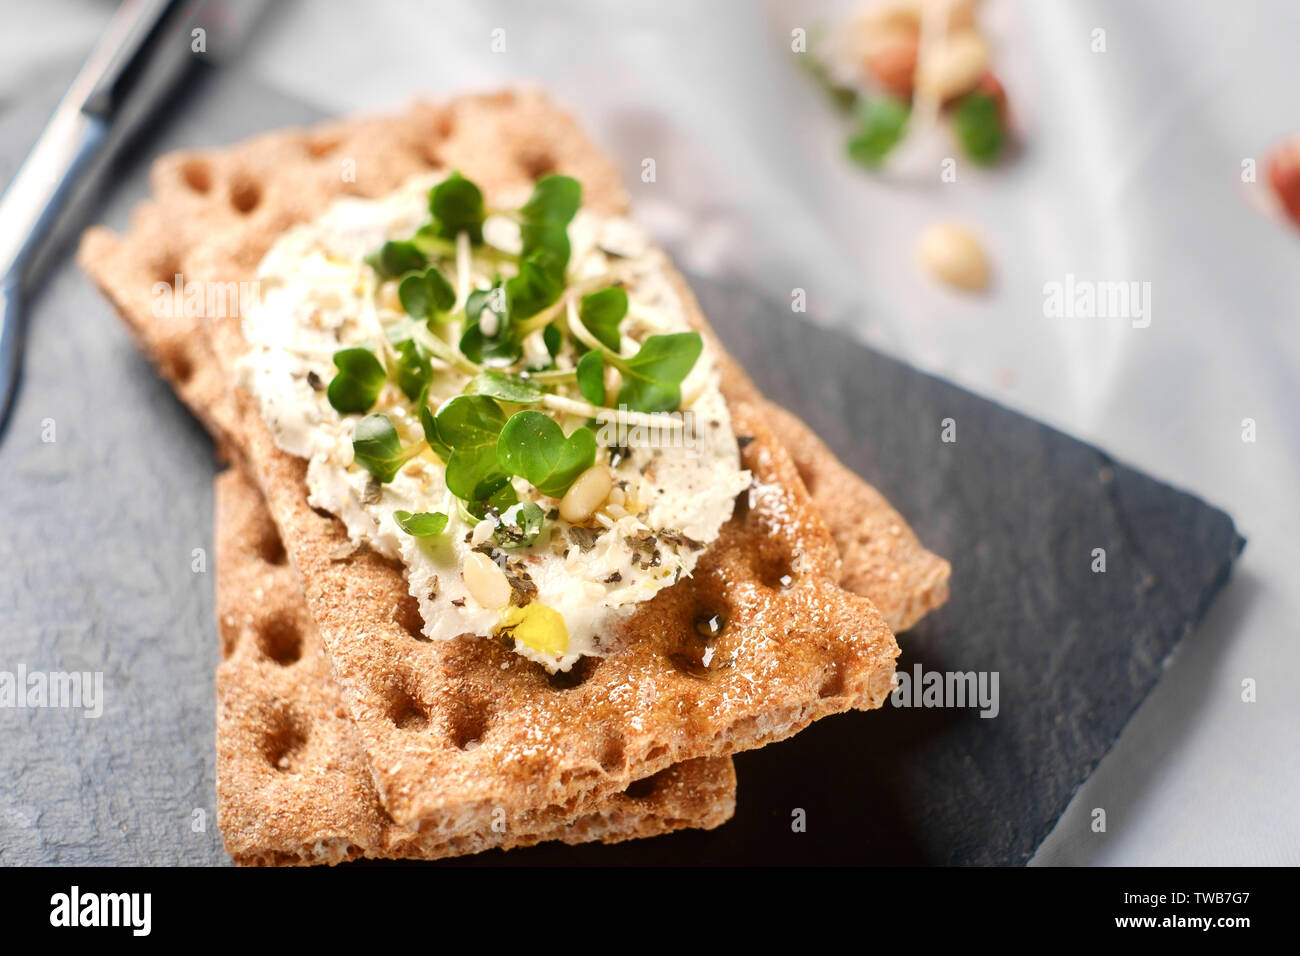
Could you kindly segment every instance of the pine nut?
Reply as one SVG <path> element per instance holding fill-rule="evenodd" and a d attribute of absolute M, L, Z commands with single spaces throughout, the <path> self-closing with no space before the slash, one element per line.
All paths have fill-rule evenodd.
<path fill-rule="evenodd" d="M 613 488 L 612 478 L 607 467 L 601 463 L 591 467 L 576 479 L 562 499 L 559 508 L 561 518 L 571 523 L 580 523 L 587 520 L 604 502 Z"/>
<path fill-rule="evenodd" d="M 1281 207 L 1296 225 L 1300 225 L 1300 137 L 1294 137 L 1278 145 L 1270 156 L 1267 169 L 1269 182 Z"/>
<path fill-rule="evenodd" d="M 962 30 L 934 43 L 933 51 L 922 51 L 916 77 L 916 86 L 919 93 L 931 96 L 943 103 L 974 89 L 989 67 L 989 49 L 982 37 L 973 30 Z"/>
<path fill-rule="evenodd" d="M 496 610 L 508 606 L 511 596 L 511 589 L 503 571 L 487 556 L 479 552 L 472 552 L 466 556 L 462 570 L 462 577 L 469 595 L 486 610 Z"/>
<path fill-rule="evenodd" d="M 475 525 L 471 533 L 471 545 L 478 545 L 482 544 L 491 538 L 496 529 L 497 522 L 491 518 L 485 518 Z"/>
<path fill-rule="evenodd" d="M 980 291 L 987 287 L 990 275 L 990 267 L 982 246 L 973 232 L 965 227 L 951 223 L 940 223 L 927 228 L 918 239 L 917 254 L 923 267 L 942 281 L 952 286 L 972 291 Z"/>
<path fill-rule="evenodd" d="M 871 4 L 863 8 L 854 16 L 851 27 L 867 38 L 885 31 L 900 31 L 909 30 L 914 32 L 919 29 L 922 12 L 922 3 L 917 0 L 887 0 Z"/>

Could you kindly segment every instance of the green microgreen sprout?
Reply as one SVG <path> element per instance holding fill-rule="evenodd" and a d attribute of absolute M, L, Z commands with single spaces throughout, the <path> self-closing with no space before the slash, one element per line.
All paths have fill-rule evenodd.
<path fill-rule="evenodd" d="M 404 464 L 421 452 L 423 446 L 419 444 L 404 450 L 397 432 L 391 421 L 385 414 L 368 414 L 357 423 L 353 437 L 354 460 L 382 484 L 390 483 Z"/>
<path fill-rule="evenodd" d="M 401 279 L 398 289 L 399 300 L 407 314 L 414 318 L 432 322 L 445 321 L 456 300 L 456 294 L 451 284 L 436 266 L 431 266 L 423 271 L 412 271 Z"/>
<path fill-rule="evenodd" d="M 576 380 L 580 393 L 585 400 L 596 406 L 605 406 L 606 392 L 604 377 L 604 353 L 596 348 L 585 353 L 579 361 L 576 370 Z"/>
<path fill-rule="evenodd" d="M 387 241 L 378 251 L 367 258 L 368 262 L 381 279 L 398 278 L 408 272 L 424 268 L 428 260 L 425 254 L 413 240 Z"/>
<path fill-rule="evenodd" d="M 647 336 L 636 354 L 628 358 L 609 359 L 621 371 L 623 382 L 618 397 L 618 403 L 631 409 L 646 412 L 665 412 L 675 410 L 681 403 L 680 384 L 693 368 L 702 351 L 702 340 L 697 331 Z"/>
<path fill-rule="evenodd" d="M 465 389 L 466 393 L 484 395 L 506 403 L 526 405 L 541 401 L 543 393 L 540 387 L 529 380 L 494 369 L 485 369 L 468 383 Z"/>
<path fill-rule="evenodd" d="M 432 537 L 442 534 L 446 528 L 449 520 L 445 513 L 437 512 L 428 512 L 414 513 L 404 510 L 394 510 L 393 515 L 396 524 L 406 533 L 419 538 Z"/>
<path fill-rule="evenodd" d="M 413 339 L 406 339 L 394 344 L 394 379 L 405 396 L 412 402 L 422 403 L 432 381 L 432 370 L 428 351 Z"/>
<path fill-rule="evenodd" d="M 582 297 L 578 309 L 580 321 L 599 341 L 614 352 L 620 351 L 621 337 L 618 327 L 628 313 L 628 299 L 625 290 L 619 287 L 611 287 Z"/>
<path fill-rule="evenodd" d="M 880 166 L 888 153 L 903 139 L 910 115 L 909 107 L 895 99 L 887 97 L 860 100 L 857 109 L 858 126 L 846 145 L 849 158 L 860 164 L 870 167 Z"/>
<path fill-rule="evenodd" d="M 467 501 L 487 498 L 509 481 L 510 474 L 499 466 L 497 454 L 498 437 L 506 423 L 506 417 L 495 400 L 485 395 L 460 395 L 444 403 L 433 417 L 438 441 L 451 452 L 446 460 L 446 484 L 453 495 Z"/>
<path fill-rule="evenodd" d="M 593 432 L 583 425 L 567 437 L 555 419 L 538 410 L 524 410 L 513 415 L 501 430 L 497 447 L 498 461 L 502 470 L 523 478 L 545 495 L 561 498 L 577 477 L 594 464 L 597 443 Z"/>
<path fill-rule="evenodd" d="M 338 371 L 327 387 L 327 397 L 330 405 L 342 414 L 363 414 L 373 407 L 387 379 L 387 374 L 382 364 L 370 350 L 360 347 L 343 349 L 333 354 L 333 362 Z"/>
<path fill-rule="evenodd" d="M 591 349 L 601 351 L 605 361 L 619 370 L 623 380 L 616 403 L 631 410 L 650 413 L 672 411 L 681 404 L 680 386 L 702 353 L 703 344 L 699 332 L 689 332 L 651 335 L 647 337 L 634 355 L 624 357 L 596 337 L 582 322 L 576 308 L 570 306 L 569 326 L 576 338 Z M 589 383 L 593 381 L 590 370 L 586 376 Z"/>
<path fill-rule="evenodd" d="M 986 92 L 975 91 L 961 98 L 953 109 L 954 131 L 964 150 L 971 159 L 983 165 L 993 164 L 1001 152 L 1006 138 L 1001 105 L 996 97 Z"/>
<path fill-rule="evenodd" d="M 482 231 L 486 213 L 482 192 L 477 185 L 465 178 L 458 171 L 454 173 L 430 191 L 429 206 L 435 225 L 434 232 L 439 237 L 453 240 L 461 232 L 469 233 L 471 244 L 477 245 L 483 242 Z"/>

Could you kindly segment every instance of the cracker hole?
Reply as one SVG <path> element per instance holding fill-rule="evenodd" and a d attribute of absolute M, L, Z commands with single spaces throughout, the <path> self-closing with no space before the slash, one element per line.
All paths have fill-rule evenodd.
<path fill-rule="evenodd" d="M 711 680 L 718 676 L 714 666 L 724 657 L 721 640 L 727 632 L 728 622 L 733 612 L 730 602 L 706 591 L 682 607 L 676 620 L 680 621 L 676 632 L 681 634 L 681 638 L 666 656 L 668 660 L 677 671 L 690 677 L 703 680 Z"/>
<path fill-rule="evenodd" d="M 819 699 L 825 699 L 844 695 L 845 685 L 843 675 L 840 668 L 836 667 L 825 674 L 818 692 Z"/>
<path fill-rule="evenodd" d="M 733 505 L 733 520 L 743 523 L 749 519 L 751 491 L 747 489 L 739 494 L 736 498 Z"/>
<path fill-rule="evenodd" d="M 428 641 L 423 632 L 424 623 L 420 610 L 418 600 L 408 592 L 401 595 L 394 606 L 392 613 L 392 619 L 399 626 L 413 639 L 423 642 Z"/>
<path fill-rule="evenodd" d="M 195 158 L 186 161 L 180 168 L 180 173 L 182 180 L 187 187 L 195 193 L 204 194 L 208 193 L 212 185 L 212 171 L 208 161 Z"/>
<path fill-rule="evenodd" d="M 307 140 L 305 144 L 306 151 L 312 158 L 322 158 L 335 151 L 341 145 L 341 139 L 336 136 L 317 136 Z"/>
<path fill-rule="evenodd" d="M 184 281 L 177 278 L 181 273 L 181 266 L 176 256 L 170 253 L 164 253 L 155 259 L 152 264 L 152 270 L 155 282 L 168 285 L 174 291 Z"/>
<path fill-rule="evenodd" d="M 658 788 L 660 774 L 656 774 L 637 780 L 630 784 L 624 792 L 625 797 L 635 800 L 644 800 L 654 795 Z"/>
<path fill-rule="evenodd" d="M 223 660 L 229 658 L 237 648 L 240 634 L 240 628 L 236 619 L 222 615 L 219 619 L 219 634 L 221 642 L 221 655 Z"/>
<path fill-rule="evenodd" d="M 706 608 L 696 612 L 692 624 L 696 637 L 706 643 L 711 643 L 721 636 L 726 626 L 726 612 Z"/>
<path fill-rule="evenodd" d="M 429 723 L 428 711 L 423 703 L 413 695 L 405 690 L 400 690 L 390 702 L 389 717 L 397 728 L 409 731 L 420 731 L 426 729 Z"/>
<path fill-rule="evenodd" d="M 762 584 L 768 588 L 774 590 L 782 591 L 790 589 L 795 583 L 797 579 L 790 561 L 782 558 L 780 559 L 764 561 L 759 568 Z"/>
<path fill-rule="evenodd" d="M 229 196 L 231 205 L 235 210 L 242 214 L 247 214 L 253 211 L 258 205 L 261 199 L 262 192 L 259 184 L 249 178 L 241 176 L 237 178 L 231 183 Z"/>
<path fill-rule="evenodd" d="M 166 353 L 163 360 L 167 372 L 167 376 L 180 385 L 185 385 L 194 375 L 194 366 L 187 353 L 183 349 L 177 348 Z"/>
<path fill-rule="evenodd" d="M 269 565 L 278 566 L 284 565 L 287 561 L 287 555 L 284 545 L 272 523 L 268 522 L 258 530 L 258 537 L 254 546 L 255 553 L 260 560 Z"/>
<path fill-rule="evenodd" d="M 812 462 L 801 459 L 796 459 L 795 464 L 796 470 L 801 480 L 809 494 L 813 494 L 817 485 L 818 474 Z"/>
<path fill-rule="evenodd" d="M 558 167 L 557 161 L 553 153 L 546 149 L 521 149 L 516 158 L 520 166 L 529 178 L 535 181 L 556 171 Z"/>
<path fill-rule="evenodd" d="M 459 750 L 472 750 L 482 743 L 488 728 L 488 714 L 486 706 L 480 700 L 462 699 L 454 704 L 448 714 L 448 730 L 451 741 Z"/>
<path fill-rule="evenodd" d="M 449 109 L 444 109 L 439 114 L 434 125 L 434 131 L 435 135 L 438 139 L 443 140 L 450 138 L 455 131 L 455 118 L 453 112 Z"/>
<path fill-rule="evenodd" d="M 656 745 L 646 754 L 645 761 L 649 763 L 654 762 L 666 756 L 668 752 L 668 748 L 663 745 Z"/>
<path fill-rule="evenodd" d="M 625 744 L 623 735 L 617 731 L 612 731 L 604 736 L 598 748 L 597 759 L 602 769 L 607 773 L 613 773 L 618 770 L 624 769 L 626 765 Z"/>
<path fill-rule="evenodd" d="M 708 680 L 711 676 L 709 669 L 703 662 L 703 655 L 701 651 L 692 650 L 688 651 L 671 652 L 667 656 L 668 660 L 677 671 L 695 679 Z"/>
<path fill-rule="evenodd" d="M 289 710 L 282 710 L 272 719 L 262 743 L 262 752 L 268 763 L 278 771 L 292 771 L 305 748 L 308 740 L 307 728 Z"/>
<path fill-rule="evenodd" d="M 302 634 L 295 616 L 286 612 L 277 612 L 260 622 L 257 628 L 257 639 L 259 648 L 267 658 L 283 666 L 287 666 L 300 660 L 302 649 Z"/>
<path fill-rule="evenodd" d="M 546 675 L 547 684 L 554 689 L 562 691 L 574 689 L 583 685 L 595 674 L 601 659 L 593 657 L 581 657 L 569 670 Z"/>

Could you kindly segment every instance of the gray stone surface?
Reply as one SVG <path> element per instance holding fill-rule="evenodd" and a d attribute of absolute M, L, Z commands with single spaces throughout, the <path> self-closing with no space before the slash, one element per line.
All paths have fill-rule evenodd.
<path fill-rule="evenodd" d="M 217 655 L 213 615 L 212 478 L 218 468 L 207 435 L 139 356 L 111 309 L 71 261 L 78 226 L 95 221 L 124 225 L 129 207 L 144 195 L 148 157 L 183 144 L 220 143 L 257 129 L 311 118 L 310 109 L 236 84 L 224 87 L 202 71 L 153 123 L 157 132 L 138 142 L 81 202 L 43 257 L 49 265 L 29 295 L 27 348 L 20 393 L 0 453 L 0 671 L 103 673 L 103 714 L 96 719 L 67 708 L 0 708 L 0 863 L 202 864 L 228 862 L 214 821 L 214 671 Z M 64 70 L 0 118 L 0 177 L 6 184 L 72 75 Z M 197 548 L 207 569 L 195 572 Z"/>

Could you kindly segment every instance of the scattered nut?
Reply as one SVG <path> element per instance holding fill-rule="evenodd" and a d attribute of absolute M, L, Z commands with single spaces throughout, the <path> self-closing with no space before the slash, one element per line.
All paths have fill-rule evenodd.
<path fill-rule="evenodd" d="M 559 508 L 561 518 L 573 524 L 577 524 L 587 520 L 605 502 L 613 487 L 613 482 L 608 468 L 602 464 L 596 464 L 580 475 L 574 482 L 561 500 Z"/>
<path fill-rule="evenodd" d="M 1300 226 L 1300 135 L 1281 143 L 1272 154 L 1268 163 L 1267 173 L 1270 184 L 1283 209 L 1295 225 Z"/>
<path fill-rule="evenodd" d="M 883 2 L 869 4 L 856 13 L 850 24 L 850 28 L 859 41 L 869 42 L 870 38 L 890 31 L 910 31 L 914 33 L 919 30 L 922 5 L 921 0 L 883 0 Z"/>
<path fill-rule="evenodd" d="M 979 0 L 883 0 L 865 7 L 855 18 L 855 26 L 864 32 L 878 32 L 886 30 L 907 28 L 918 30 L 927 8 L 935 8 L 936 12 L 942 12 L 938 9 L 947 5 L 947 33 L 975 27 L 975 15 Z"/>
<path fill-rule="evenodd" d="M 926 270 L 949 285 L 971 291 L 981 291 L 988 286 L 990 275 L 990 267 L 981 243 L 975 234 L 966 227 L 952 223 L 941 223 L 930 226 L 920 236 L 917 247 L 919 261 Z"/>
<path fill-rule="evenodd" d="M 990 59 L 988 44 L 975 30 L 961 30 L 937 41 L 929 52 L 921 58 L 916 75 L 916 88 L 919 93 L 933 97 L 941 102 L 946 102 L 974 89 L 988 70 Z"/>
<path fill-rule="evenodd" d="M 497 526 L 496 520 L 491 518 L 485 518 L 477 523 L 470 533 L 470 543 L 476 546 L 484 543 L 490 539 L 495 531 Z"/>
<path fill-rule="evenodd" d="M 511 587 L 503 571 L 489 558 L 480 552 L 471 552 L 466 556 L 462 569 L 462 577 L 469 595 L 486 610 L 497 610 L 507 606 L 511 599 Z"/>

